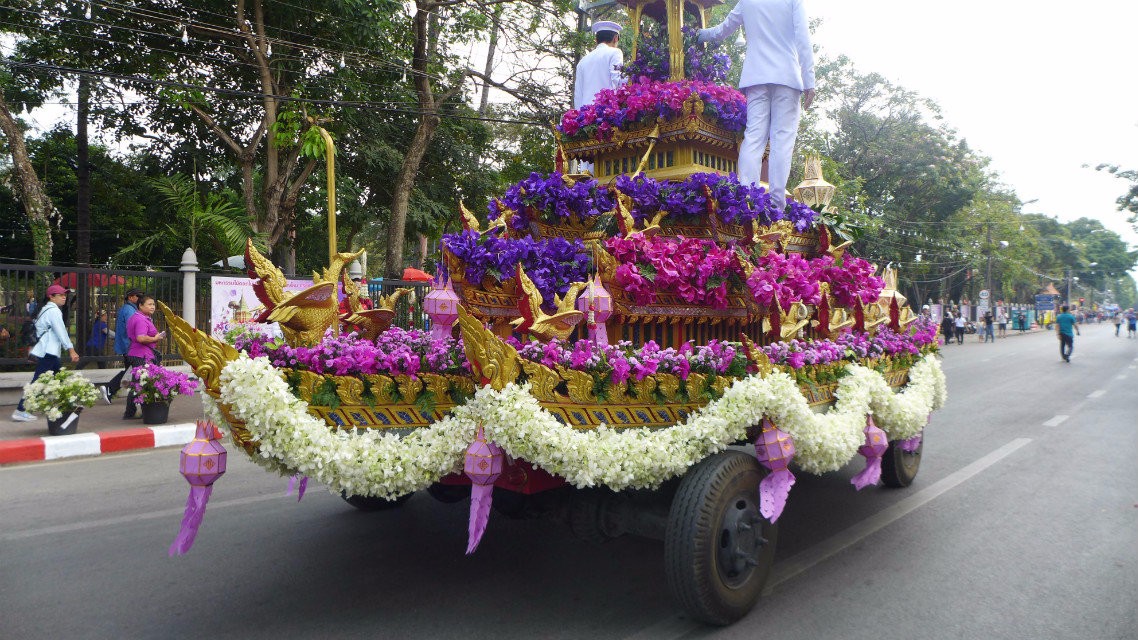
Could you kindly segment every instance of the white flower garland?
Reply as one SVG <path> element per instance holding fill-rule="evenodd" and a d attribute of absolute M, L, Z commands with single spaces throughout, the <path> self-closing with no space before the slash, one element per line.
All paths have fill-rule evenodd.
<path fill-rule="evenodd" d="M 260 464 L 283 473 L 303 473 L 337 492 L 392 498 L 427 487 L 441 477 L 461 470 L 463 455 L 479 424 L 484 425 L 487 439 L 498 443 L 508 455 L 528 461 L 580 487 L 603 485 L 615 490 L 654 487 L 746 436 L 746 430 L 766 416 L 794 437 L 797 450 L 795 461 L 804 471 L 815 473 L 837 470 L 850 461 L 864 440 L 865 417 L 869 413 L 892 440 L 911 438 L 923 429 L 928 414 L 946 402 L 945 377 L 935 356 L 927 356 L 911 368 L 909 385 L 895 394 L 879 372 L 851 363 L 837 388 L 835 406 L 824 415 L 813 412 L 790 375 L 778 372 L 765 378 L 751 376 L 735 382 L 722 396 L 674 427 L 659 429 L 608 429 L 581 430 L 562 424 L 539 404 L 526 387 L 510 383 L 501 392 L 485 387 L 439 422 L 403 437 L 377 430 L 334 431 L 307 412 L 307 404 L 296 398 L 266 358 L 252 360 L 243 355 L 222 370 L 221 399 L 245 425 L 260 448 Z M 216 407 L 209 407 L 210 414 L 221 423 Z"/>

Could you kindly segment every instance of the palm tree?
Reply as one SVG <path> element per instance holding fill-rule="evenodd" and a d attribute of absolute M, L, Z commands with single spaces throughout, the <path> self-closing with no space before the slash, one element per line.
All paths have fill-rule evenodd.
<path fill-rule="evenodd" d="M 200 255 L 199 243 L 204 242 L 223 259 L 243 252 L 247 238 L 254 237 L 254 243 L 263 247 L 263 239 L 254 231 L 242 206 L 236 203 L 236 195 L 228 191 L 199 193 L 195 183 L 186 175 L 177 174 L 153 179 L 152 184 L 163 196 L 165 202 L 172 210 L 170 218 L 163 228 L 125 247 L 114 255 L 116 262 L 135 253 L 142 253 L 159 246 L 179 248 L 188 246 Z"/>

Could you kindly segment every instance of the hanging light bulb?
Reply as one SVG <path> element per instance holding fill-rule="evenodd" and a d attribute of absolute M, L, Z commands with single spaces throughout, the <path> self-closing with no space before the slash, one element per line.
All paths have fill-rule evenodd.
<path fill-rule="evenodd" d="M 188 44 L 189 38 L 187 29 L 183 24 L 182 31 L 181 39 L 183 43 L 184 44 Z"/>
<path fill-rule="evenodd" d="M 270 56 L 271 58 L 272 52 L 272 46 L 271 42 L 269 42 L 266 48 L 266 56 Z"/>
<path fill-rule="evenodd" d="M 90 20 L 92 16 L 92 11 L 91 4 L 87 3 L 85 10 L 85 19 Z"/>
<path fill-rule="evenodd" d="M 340 60 L 339 64 L 340 68 L 344 68 L 346 64 L 345 59 L 345 55 L 341 54 Z"/>

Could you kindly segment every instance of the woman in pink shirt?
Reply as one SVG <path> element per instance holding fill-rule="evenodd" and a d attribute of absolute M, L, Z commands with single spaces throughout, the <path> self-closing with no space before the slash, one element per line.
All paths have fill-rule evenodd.
<path fill-rule="evenodd" d="M 132 367 L 140 367 L 148 363 L 159 361 L 157 343 L 165 337 L 165 332 L 158 332 L 153 322 L 152 317 L 156 310 L 156 303 L 154 298 L 150 296 L 143 296 L 139 299 L 138 312 L 132 315 L 128 321 L 126 327 L 127 334 L 130 339 L 130 346 L 125 357 L 127 364 Z M 123 419 L 131 419 L 136 417 L 137 411 L 133 391 L 129 391 L 126 401 L 126 408 Z"/>

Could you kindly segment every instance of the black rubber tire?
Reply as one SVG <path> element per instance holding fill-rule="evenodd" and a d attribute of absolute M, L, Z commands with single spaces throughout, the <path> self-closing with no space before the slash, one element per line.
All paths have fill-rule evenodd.
<path fill-rule="evenodd" d="M 766 472 L 753 455 L 731 450 L 710 456 L 688 471 L 682 480 L 671 505 L 665 537 L 665 566 L 667 581 L 673 596 L 692 618 L 713 625 L 728 625 L 745 616 L 759 599 L 771 571 L 777 539 L 777 527 L 758 514 L 758 485 Z"/>
<path fill-rule="evenodd" d="M 914 480 L 919 470 L 924 441 L 923 440 L 914 453 L 908 453 L 902 450 L 900 446 L 901 441 L 892 441 L 882 458 L 882 480 L 885 486 L 892 488 L 904 488 L 910 486 Z"/>
<path fill-rule="evenodd" d="M 350 496 L 340 493 L 343 500 L 360 511 L 371 512 L 390 510 L 398 508 L 408 501 L 414 494 L 410 493 L 399 497 L 394 500 L 387 500 L 382 498 L 376 497 L 354 495 Z"/>
<path fill-rule="evenodd" d="M 428 494 L 437 501 L 447 504 L 454 504 L 470 498 L 471 490 L 471 485 L 453 485 L 436 483 L 429 486 L 427 490 Z"/>

